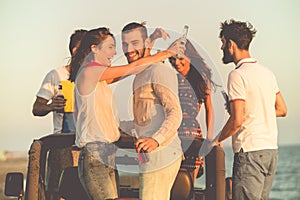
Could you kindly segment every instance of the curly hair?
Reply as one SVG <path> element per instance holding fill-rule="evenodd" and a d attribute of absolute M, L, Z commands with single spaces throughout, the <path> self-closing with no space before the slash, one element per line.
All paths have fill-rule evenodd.
<path fill-rule="evenodd" d="M 232 40 L 233 41 L 237 44 L 238 48 L 245 50 L 248 50 L 251 42 L 257 31 L 253 28 L 252 24 L 248 22 L 246 22 L 236 21 L 232 19 L 230 20 L 226 20 L 225 22 L 221 23 L 220 29 L 221 29 L 219 37 L 221 38 L 224 37 L 226 41 Z"/>

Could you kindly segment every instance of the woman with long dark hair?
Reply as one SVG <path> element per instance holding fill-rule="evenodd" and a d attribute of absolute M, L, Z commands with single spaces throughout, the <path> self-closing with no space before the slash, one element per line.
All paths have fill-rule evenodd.
<path fill-rule="evenodd" d="M 200 174 L 199 171 L 203 164 L 203 159 L 196 156 L 201 146 L 197 143 L 197 139 L 204 138 L 199 123 L 196 118 L 200 111 L 201 107 L 205 106 L 205 112 L 207 132 L 206 138 L 211 140 L 213 137 L 214 116 L 211 95 L 212 89 L 215 85 L 211 78 L 211 71 L 206 64 L 203 59 L 189 40 L 186 40 L 186 49 L 183 55 L 171 57 L 170 56 L 169 61 L 173 67 L 178 71 L 178 90 L 181 107 L 183 114 L 181 125 L 178 130 L 179 137 L 181 138 L 182 146 L 185 153 L 185 159 L 182 163 L 182 167 L 188 168 L 188 169 L 193 172 L 194 183 Z"/>

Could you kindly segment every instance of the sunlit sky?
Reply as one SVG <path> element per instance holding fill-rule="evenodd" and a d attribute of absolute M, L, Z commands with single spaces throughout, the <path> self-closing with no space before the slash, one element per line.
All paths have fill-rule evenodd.
<path fill-rule="evenodd" d="M 49 70 L 67 64 L 69 57 L 68 47 L 69 37 L 77 28 L 90 29 L 102 26 L 108 27 L 115 35 L 119 34 L 124 25 L 133 21 L 147 21 L 147 27 L 161 27 L 171 30 L 181 32 L 183 25 L 188 24 L 190 28 L 188 37 L 199 44 L 206 51 L 226 86 L 228 72 L 233 69 L 234 65 L 223 65 L 222 60 L 221 43 L 218 37 L 220 22 L 230 18 L 251 22 L 258 31 L 251 45 L 250 52 L 258 61 L 271 69 L 277 77 L 278 83 L 288 107 L 288 117 L 278 119 L 280 145 L 295 144 L 300 144 L 300 136 L 297 124 L 300 120 L 299 93 L 299 71 L 300 23 L 300 0 L 258 0 L 246 1 L 242 0 L 210 1 L 197 0 L 173 1 L 151 0 L 146 1 L 138 0 L 116 1 L 88 0 L 90 1 L 68 0 L 60 1 L 56 0 L 48 1 L 28 0 L 24 1 L 10 0 L 0 0 L 0 64 L 2 72 L 0 74 L 0 87 L 1 95 L 0 108 L 1 112 L 0 137 L 0 150 L 24 151 L 28 149 L 33 139 L 38 138 L 52 132 L 52 114 L 45 117 L 34 117 L 31 112 L 35 96 L 45 75 Z M 215 130 L 216 134 L 221 130 Z"/>

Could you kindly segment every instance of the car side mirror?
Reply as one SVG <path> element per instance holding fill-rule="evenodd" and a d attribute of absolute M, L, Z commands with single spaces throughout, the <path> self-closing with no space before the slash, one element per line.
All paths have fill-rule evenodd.
<path fill-rule="evenodd" d="M 23 180 L 24 182 L 23 174 L 18 172 L 13 172 L 15 173 L 7 173 L 5 183 L 5 189 L 4 193 L 6 196 L 10 196 L 19 197 L 23 196 L 24 191 L 23 188 Z"/>

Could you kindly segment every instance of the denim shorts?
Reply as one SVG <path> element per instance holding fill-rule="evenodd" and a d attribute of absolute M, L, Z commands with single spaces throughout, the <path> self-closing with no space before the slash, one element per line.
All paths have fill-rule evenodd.
<path fill-rule="evenodd" d="M 234 155 L 233 174 L 233 200 L 241 200 L 248 199 L 255 200 L 268 199 L 269 195 L 275 175 L 276 168 L 278 160 L 278 149 L 270 149 L 255 151 L 247 152 L 243 152 L 243 148 L 242 150 Z"/>

